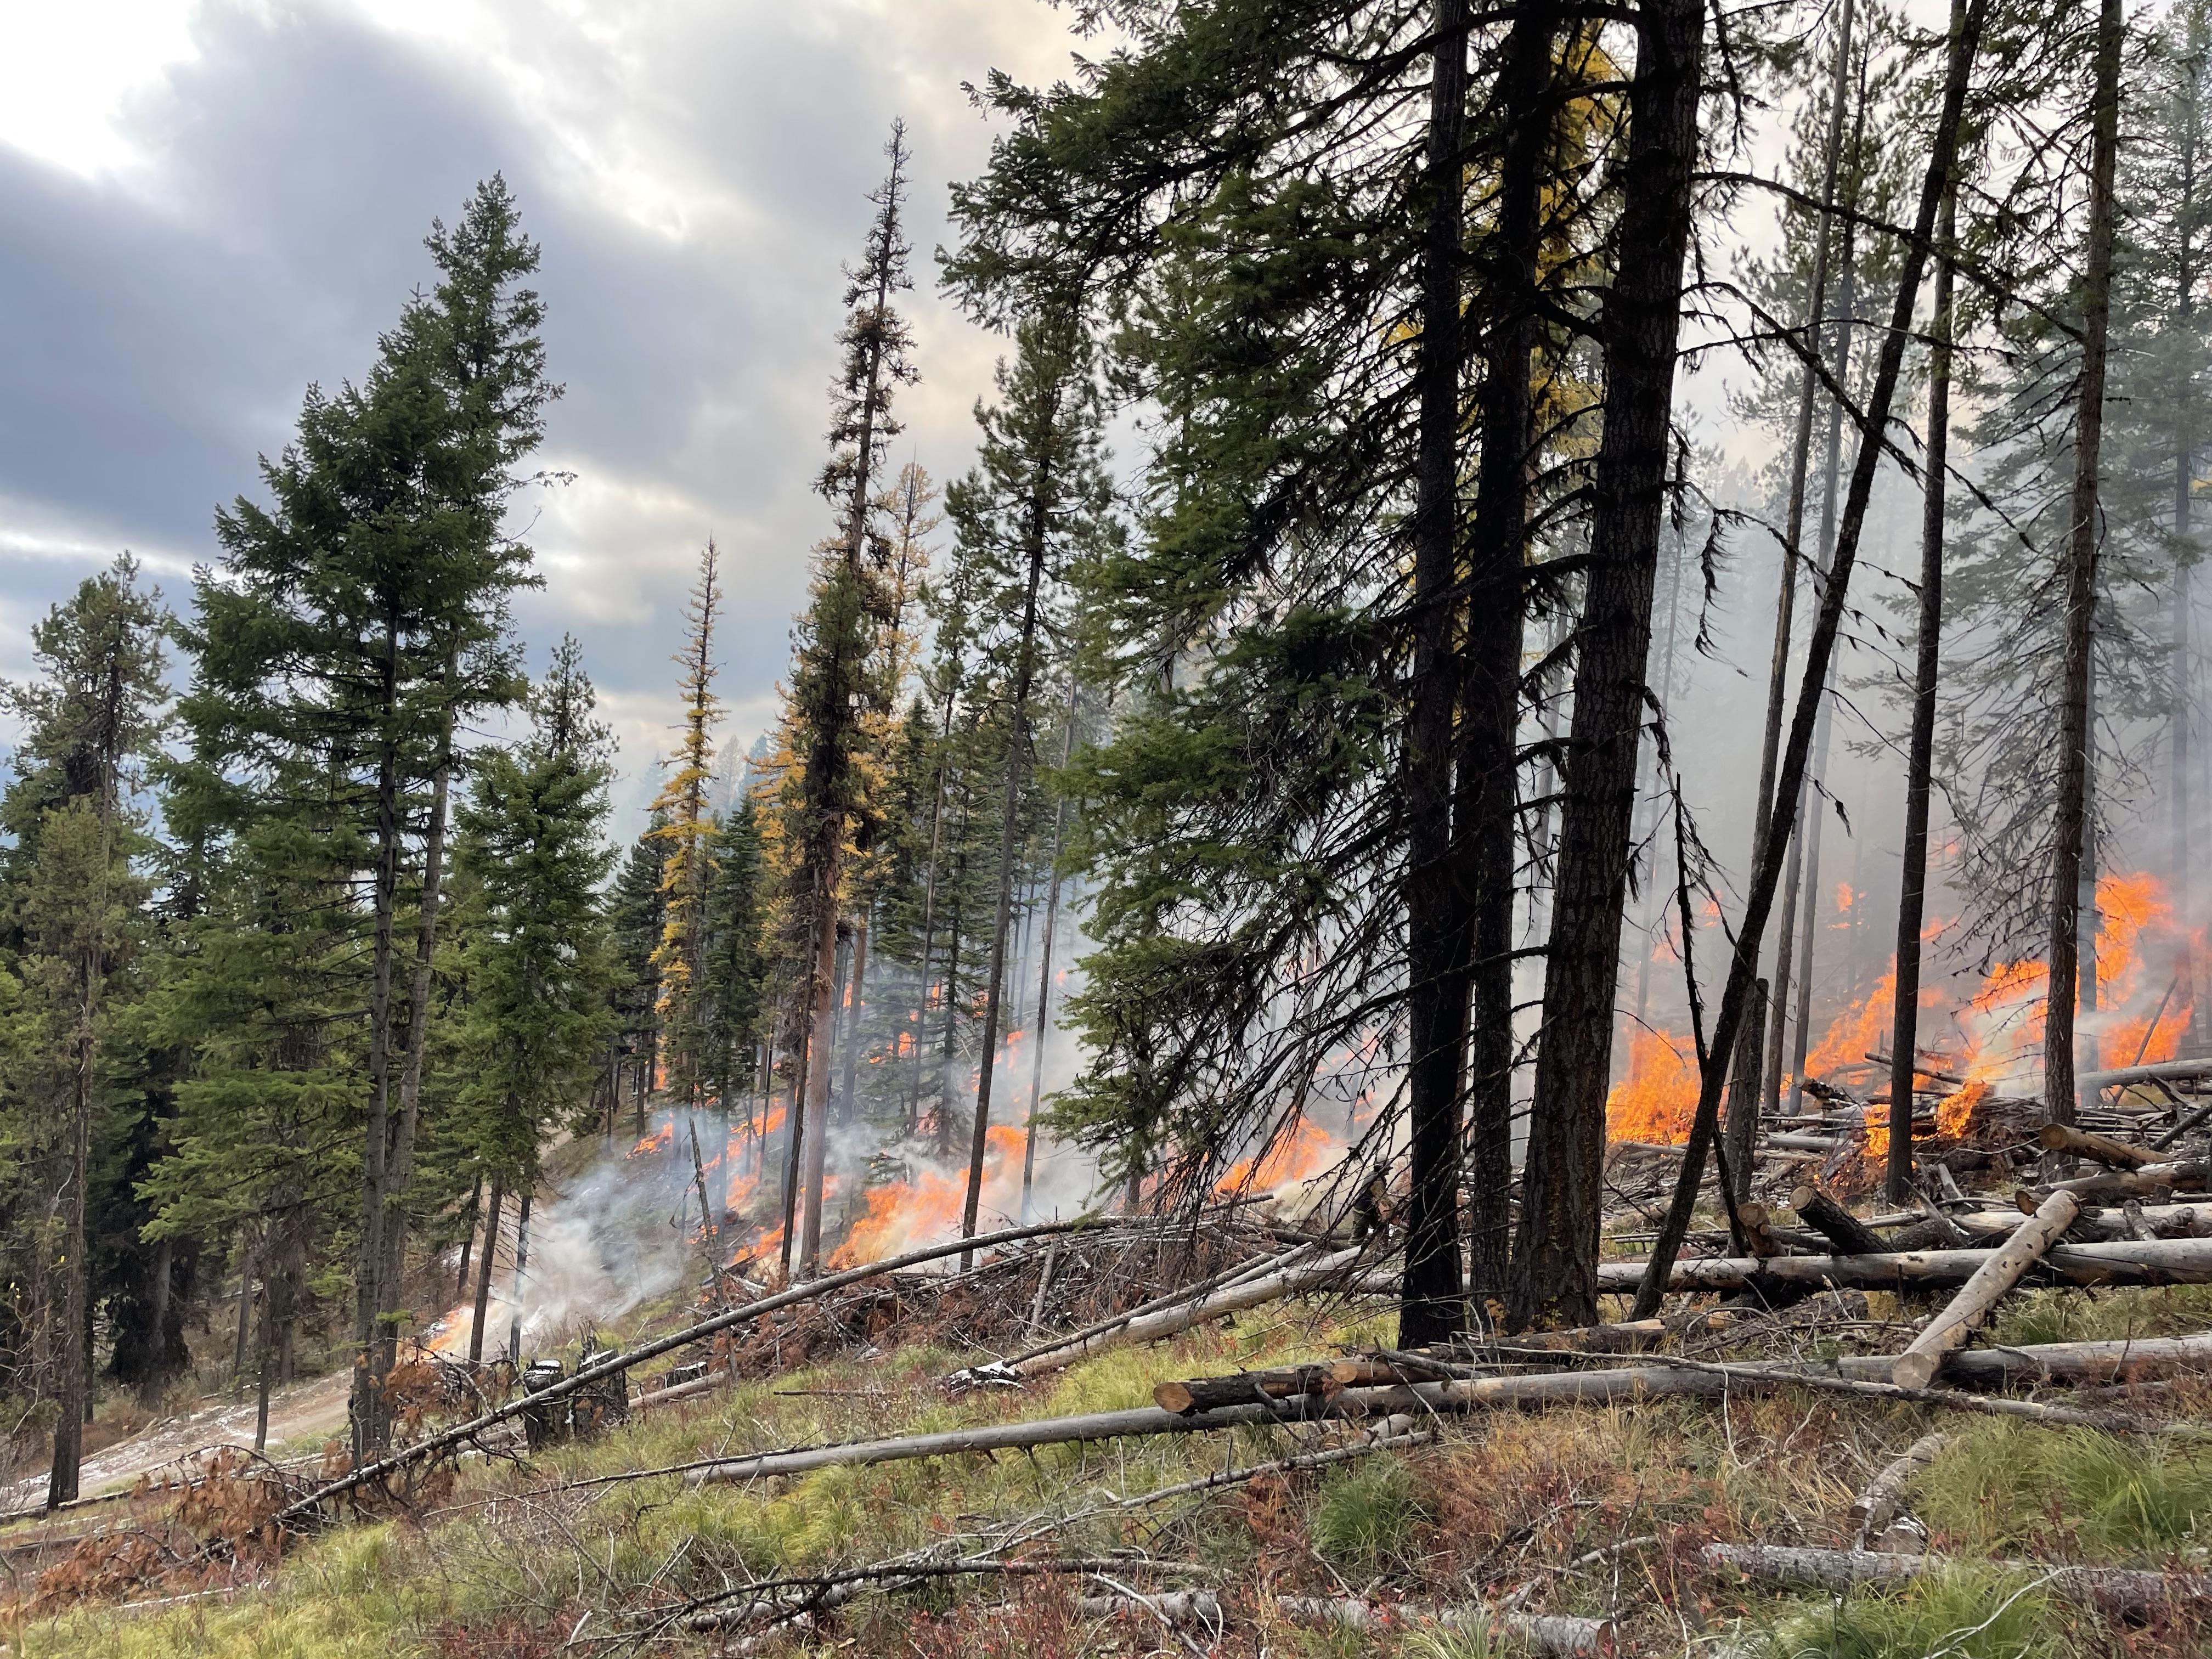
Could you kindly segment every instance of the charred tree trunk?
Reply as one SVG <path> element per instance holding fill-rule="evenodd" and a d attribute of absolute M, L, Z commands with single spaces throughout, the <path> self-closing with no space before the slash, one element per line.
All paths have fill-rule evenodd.
<path fill-rule="evenodd" d="M 1790 824 L 1806 773 L 1820 698 L 1837 640 L 1882 446 L 1875 440 L 1889 422 L 1923 264 L 1958 143 L 1969 76 L 1986 15 L 1987 0 L 1954 0 L 1943 95 L 1911 238 L 1904 249 L 1898 289 L 1865 412 L 1835 557 L 1810 641 L 1806 672 L 1794 711 L 1775 800 L 1778 817 L 1754 866 L 1712 1040 L 1712 1056 L 1729 1054 L 1753 997 L 1757 954 L 1771 912 Z M 1717 1118 L 1725 1064 L 1717 1058 L 1703 1070 L 1699 1097 L 1673 1202 L 1658 1233 L 1638 1293 L 1636 1317 L 1652 1317 L 1663 1299 L 1695 1204 Z"/>
<path fill-rule="evenodd" d="M 1939 676 L 1945 550 L 1949 392 L 1953 366 L 1954 270 L 1950 252 L 1955 234 L 1957 178 L 1954 167 L 1946 182 L 1938 232 L 1931 340 L 1914 689 L 1908 757 L 1901 886 L 1896 940 L 1889 1151 L 1885 1194 L 1892 1204 L 1905 1202 L 1911 1193 L 1913 1096 L 1931 791 L 1932 748 Z"/>
<path fill-rule="evenodd" d="M 2102 0 L 2095 62 L 2090 190 L 2083 296 L 2083 337 L 2078 395 L 2067 575 L 2067 626 L 2051 886 L 2051 935 L 2045 1056 L 2046 1115 L 2052 1123 L 2071 1124 L 2075 1119 L 2075 1018 L 2081 951 L 2079 891 L 2090 831 L 2088 810 L 2089 707 L 2100 530 L 2099 493 L 2114 235 L 2114 178 L 2118 137 L 2120 64 L 2125 20 L 2119 0 Z"/>
<path fill-rule="evenodd" d="M 843 1033 L 843 1072 L 840 1120 L 848 1125 L 860 1120 L 857 1094 L 860 1028 L 866 1011 L 866 988 L 868 961 L 869 923 L 866 908 L 854 918 Z"/>
<path fill-rule="evenodd" d="M 1607 374 L 1605 434 L 1594 471 L 1588 596 L 1580 627 L 1540 1052 L 1510 1303 L 1513 1323 L 1595 1324 L 1604 1115 L 1610 1074 L 1620 940 L 1657 552 L 1672 434 L 1671 412 L 1697 152 L 1705 9 L 1698 0 L 1650 0 L 1637 12 L 1638 60 L 1627 95 L 1630 127 L 1619 233 L 1624 257 L 1599 319 Z"/>
<path fill-rule="evenodd" d="M 1462 173 L 1467 95 L 1468 0 L 1435 0 L 1433 19 L 1417 388 L 1419 407 L 1412 551 L 1413 659 L 1401 787 L 1407 818 L 1407 1066 L 1410 1182 L 1399 1342 L 1411 1347 L 1446 1340 L 1466 1328 L 1460 1253 L 1461 1102 L 1468 1017 L 1469 887 L 1452 819 L 1455 639 L 1464 594 L 1459 580 L 1461 380 L 1464 356 L 1462 292 L 1464 186 Z"/>
<path fill-rule="evenodd" d="M 1539 3 L 1515 17 L 1493 105 L 1505 138 L 1486 282 L 1498 308 L 1484 356 L 1480 456 L 1464 653 L 1466 665 L 1455 827 L 1464 826 L 1465 855 L 1454 862 L 1473 873 L 1472 1016 L 1468 1065 L 1471 1289 L 1478 1298 L 1504 1300 L 1510 1274 L 1513 1029 L 1513 921 L 1518 732 L 1528 470 L 1534 411 L 1530 368 L 1540 340 L 1538 284 L 1543 175 L 1553 132 L 1549 91 L 1558 24 L 1554 7 Z"/>
<path fill-rule="evenodd" d="M 1760 763 L 1754 810 L 1752 861 L 1755 867 L 1763 854 L 1775 809 L 1774 788 L 1793 629 L 1797 568 L 1800 561 L 1816 392 L 1819 385 L 1832 233 L 1831 218 L 1843 148 L 1850 57 L 1855 15 L 1854 0 L 1841 0 L 1825 157 L 1820 222 L 1816 233 L 1814 269 L 1804 330 L 1807 360 L 1801 368 L 1798 400 Z M 1771 1109 L 1779 1106 L 1782 1041 L 1779 1011 L 1787 1000 L 1788 974 L 1778 963 L 1774 985 L 1774 1023 L 1769 1036 L 1765 1101 Z M 1785 921 L 1784 940 L 1790 935 Z"/>
<path fill-rule="evenodd" d="M 485 1327 L 488 1317 L 490 1285 L 495 1267 L 495 1250 L 504 1199 L 503 1172 L 494 1170 L 486 1210 L 483 1252 L 478 1273 L 469 1349 L 469 1363 L 472 1367 L 482 1363 Z"/>

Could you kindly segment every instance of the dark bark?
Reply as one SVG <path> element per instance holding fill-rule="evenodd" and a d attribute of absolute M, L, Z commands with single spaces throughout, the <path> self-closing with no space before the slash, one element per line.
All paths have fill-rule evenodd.
<path fill-rule="evenodd" d="M 1048 890 L 1040 941 L 1039 987 L 1028 1120 L 1025 1128 L 1020 1223 L 1026 1225 L 1030 1218 L 1038 1116 L 1041 1109 L 1046 1045 L 1049 1031 L 1054 935 L 1061 890 L 1058 863 L 1063 846 L 1068 800 L 1063 793 L 1056 803 L 1049 863 Z M 1070 677 L 1061 763 L 1064 769 L 1073 757 L 1079 688 Z"/>
<path fill-rule="evenodd" d="M 1902 877 L 1896 941 L 1891 1085 L 1891 1138 L 1885 1182 L 1886 1197 L 1894 1205 L 1911 1197 L 1913 1170 L 1911 1110 L 1917 1049 L 1917 1011 L 1926 887 L 1933 744 L 1939 674 L 1945 550 L 1949 392 L 1953 365 L 1952 346 L 1954 270 L 1948 252 L 1955 234 L 1956 168 L 1946 185 L 1937 236 L 1939 256 L 1935 274 L 1923 511 L 1914 690 L 1907 757 L 1905 817 L 1902 847 Z"/>
<path fill-rule="evenodd" d="M 860 1121 L 860 1114 L 857 1098 L 858 1059 L 860 1048 L 859 1032 L 865 1014 L 869 935 L 868 918 L 865 909 L 854 919 L 844 1017 L 842 1024 L 843 1070 L 841 1094 L 841 1121 L 848 1124 Z"/>
<path fill-rule="evenodd" d="M 1764 852 L 1773 814 L 1775 781 L 1793 629 L 1797 568 L 1800 561 L 1813 422 L 1820 358 L 1832 227 L 1826 210 L 1834 203 L 1843 144 L 1850 57 L 1855 13 L 1853 0 L 1842 0 L 1838 17 L 1821 197 L 1823 213 L 1817 229 L 1812 286 L 1806 313 L 1804 348 L 1808 356 L 1801 371 L 1766 708 L 1754 812 L 1752 861 L 1756 866 Z M 1781 1011 L 1787 1000 L 1788 973 L 1778 963 L 1765 1087 L 1769 1106 L 1778 1106 L 1782 1060 Z M 1785 921 L 1784 952 L 1790 932 Z"/>
<path fill-rule="evenodd" d="M 381 1234 L 387 1208 L 386 1164 L 390 1125 L 390 1052 L 393 941 L 401 830 L 398 746 L 398 621 L 386 616 L 379 665 L 381 726 L 374 813 L 376 863 L 372 906 L 372 972 L 368 1018 L 368 1111 L 364 1130 L 363 1210 L 356 1268 L 355 1334 L 356 1348 L 350 1419 L 352 1449 L 357 1463 L 384 1443 L 383 1410 L 375 1362 L 384 1260 Z"/>
<path fill-rule="evenodd" d="M 1464 824 L 1464 869 L 1473 881 L 1472 1002 L 1468 1062 L 1470 1288 L 1478 1298 L 1504 1301 L 1511 1251 L 1511 1154 L 1516 788 L 1530 451 L 1533 420 L 1532 364 L 1541 340 L 1538 291 L 1542 189 L 1553 133 L 1549 93 L 1558 25 L 1555 8 L 1537 3 L 1515 17 L 1492 104 L 1505 138 L 1485 285 L 1498 309 L 1484 352 L 1479 471 L 1472 537 L 1455 828 Z"/>
<path fill-rule="evenodd" d="M 514 1275 L 514 1314 L 511 1322 L 508 1346 L 509 1358 L 519 1366 L 521 1356 L 521 1334 L 526 1294 L 529 1219 L 532 1204 L 534 1180 L 526 1175 L 522 1182 L 517 1216 L 517 1236 Z"/>
<path fill-rule="evenodd" d="M 998 891 L 987 981 L 977 1084 L 962 1224 L 963 1237 L 973 1237 L 977 1226 L 1004 985 L 1018 831 L 1020 792 L 1030 741 L 1030 702 L 1036 673 L 1036 644 L 1048 532 L 1048 517 L 1054 488 L 1048 448 L 1030 483 L 1025 526 L 1025 587 L 1012 696 L 1003 795 Z M 1044 426 L 1047 445 L 1057 428 L 1059 402 L 1057 395 L 1048 401 Z M 959 1270 L 968 1272 L 971 1258 L 963 1254 Z"/>
<path fill-rule="evenodd" d="M 1731 1192 L 1739 1204 L 1749 1198 L 1753 1161 L 1764 1096 L 1759 1034 L 1769 993 L 1768 982 L 1762 979 L 1756 982 L 1751 1007 L 1738 1038 L 1728 1098 L 1723 1142 Z"/>
<path fill-rule="evenodd" d="M 1436 0 L 1425 188 L 1426 216 L 1421 257 L 1420 342 L 1416 386 L 1419 404 L 1412 555 L 1414 646 L 1402 783 L 1407 822 L 1407 1057 L 1410 1183 L 1399 1343 L 1410 1348 L 1449 1340 L 1466 1328 L 1460 1251 L 1462 1088 L 1468 1020 L 1470 874 L 1455 844 L 1452 820 L 1455 633 L 1464 592 L 1459 581 L 1461 382 L 1465 356 L 1462 302 L 1468 0 Z"/>
<path fill-rule="evenodd" d="M 465 1212 L 466 1218 L 459 1264 L 455 1294 L 457 1297 L 466 1294 L 477 1229 L 481 1217 L 484 1174 L 480 1167 L 474 1176 L 471 1193 Z"/>
<path fill-rule="evenodd" d="M 485 1326 L 488 1316 L 490 1285 L 495 1265 L 495 1248 L 505 1194 L 502 1172 L 495 1170 L 486 1206 L 483 1244 L 476 1290 L 473 1319 L 469 1347 L 469 1362 L 472 1367 L 482 1363 Z"/>
<path fill-rule="evenodd" d="M 2119 0 L 2102 0 L 2096 53 L 2087 235 L 2083 283 L 2083 343 L 2079 373 L 2067 572 L 2066 635 L 2051 884 L 2051 934 L 2045 1054 L 2046 1115 L 2053 1123 L 2071 1124 L 2076 1115 L 2074 1044 L 2081 949 L 2081 884 L 2089 853 L 2089 704 L 2100 534 L 2099 493 L 2114 234 L 2114 175 L 2118 138 L 2120 61 L 2125 22 Z"/>
<path fill-rule="evenodd" d="M 1593 475 L 1588 596 L 1578 631 L 1574 710 L 1568 744 L 1539 1059 L 1510 1306 L 1514 1324 L 1595 1324 L 1605 1103 L 1610 1079 L 1616 988 L 1656 560 L 1671 437 L 1671 410 L 1699 131 L 1698 106 L 1705 10 L 1699 0 L 1650 0 L 1637 13 L 1638 59 L 1628 94 L 1630 136 L 1622 178 L 1620 270 L 1606 297 L 1598 328 L 1606 362 L 1606 430 Z"/>
<path fill-rule="evenodd" d="M 1904 250 L 1899 286 L 1867 404 L 1835 556 L 1810 640 L 1806 670 L 1794 710 L 1776 796 L 1778 818 L 1754 866 L 1711 1043 L 1715 1057 L 1730 1052 L 1752 999 L 1758 951 L 1771 915 L 1795 809 L 1805 777 L 1821 698 L 1840 627 L 1882 445 L 1865 439 L 1885 431 L 1890 421 L 1925 256 L 1957 144 L 1970 72 L 1986 16 L 1987 0 L 1954 0 L 1944 92 L 1911 241 Z M 1663 1301 L 1677 1253 L 1689 1225 L 1717 1124 L 1723 1066 L 1709 1060 L 1701 1077 L 1699 1097 L 1673 1201 L 1656 1237 L 1637 1300 L 1637 1317 L 1651 1317 Z"/>

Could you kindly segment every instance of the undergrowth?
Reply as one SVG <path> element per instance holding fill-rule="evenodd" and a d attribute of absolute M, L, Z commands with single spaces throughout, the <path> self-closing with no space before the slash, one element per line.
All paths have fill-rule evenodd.
<path fill-rule="evenodd" d="M 1859 1592 L 1790 1614 L 1766 1630 L 1752 1650 L 1759 1659 L 2070 1659 L 2076 1653 L 2052 1604 L 2027 1581 L 2008 1581 L 1984 1573 L 1966 1571 L 1921 1577 L 1893 1594 Z"/>
<path fill-rule="evenodd" d="M 2195 1439 L 2113 1437 L 2087 1430 L 2055 1431 L 2009 1419 L 1984 1419 L 1955 1437 L 1921 1478 L 1919 1513 L 1941 1540 L 1957 1547 L 1988 1552 L 2030 1547 L 2118 1563 L 2142 1558 L 2153 1564 L 2204 1540 L 2198 1520 L 2212 1513 L 2212 1447 Z"/>

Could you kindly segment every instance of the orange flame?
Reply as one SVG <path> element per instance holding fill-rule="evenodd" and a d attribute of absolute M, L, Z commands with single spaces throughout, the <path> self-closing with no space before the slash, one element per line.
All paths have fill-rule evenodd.
<path fill-rule="evenodd" d="M 1236 1195 L 1255 1193 L 1278 1193 L 1312 1178 L 1340 1158 L 1343 1149 L 1311 1118 L 1301 1118 L 1291 1134 L 1279 1137 L 1257 1157 L 1237 1161 L 1216 1188 L 1221 1195 Z"/>
<path fill-rule="evenodd" d="M 1639 1027 L 1632 1030 L 1628 1078 L 1612 1091 L 1607 1107 L 1607 1132 L 1609 1140 L 1680 1146 L 1687 1141 L 1699 1094 L 1699 1077 L 1694 1056 L 1686 1045 L 1663 1031 Z"/>

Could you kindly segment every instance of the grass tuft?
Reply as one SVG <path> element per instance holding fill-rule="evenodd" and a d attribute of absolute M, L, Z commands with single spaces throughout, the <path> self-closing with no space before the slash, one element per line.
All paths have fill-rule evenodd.
<path fill-rule="evenodd" d="M 1309 1524 L 1313 1547 L 1323 1559 L 1341 1570 L 1370 1575 L 1400 1565 L 1414 1528 L 1425 1518 L 1412 1474 L 1398 1457 L 1380 1455 L 1333 1470 L 1323 1482 Z"/>
<path fill-rule="evenodd" d="M 1768 1630 L 1749 1650 L 1762 1659 L 2064 1659 L 2072 1652 L 2051 1601 L 2031 1587 L 1969 1571 L 1930 1575 L 1913 1581 L 1895 1594 L 1857 1593 L 1796 1613 Z"/>
<path fill-rule="evenodd" d="M 1999 1419 L 1986 1421 L 1955 1438 L 1922 1478 L 1920 1514 L 1935 1530 L 1956 1541 L 1993 1552 L 2055 1539 L 2094 1558 L 2164 1557 L 2198 1539 L 2198 1517 L 2212 1509 L 2212 1449 L 2197 1443 L 2120 1438 L 2083 1429 L 2057 1433 L 2040 1426 Z"/>

